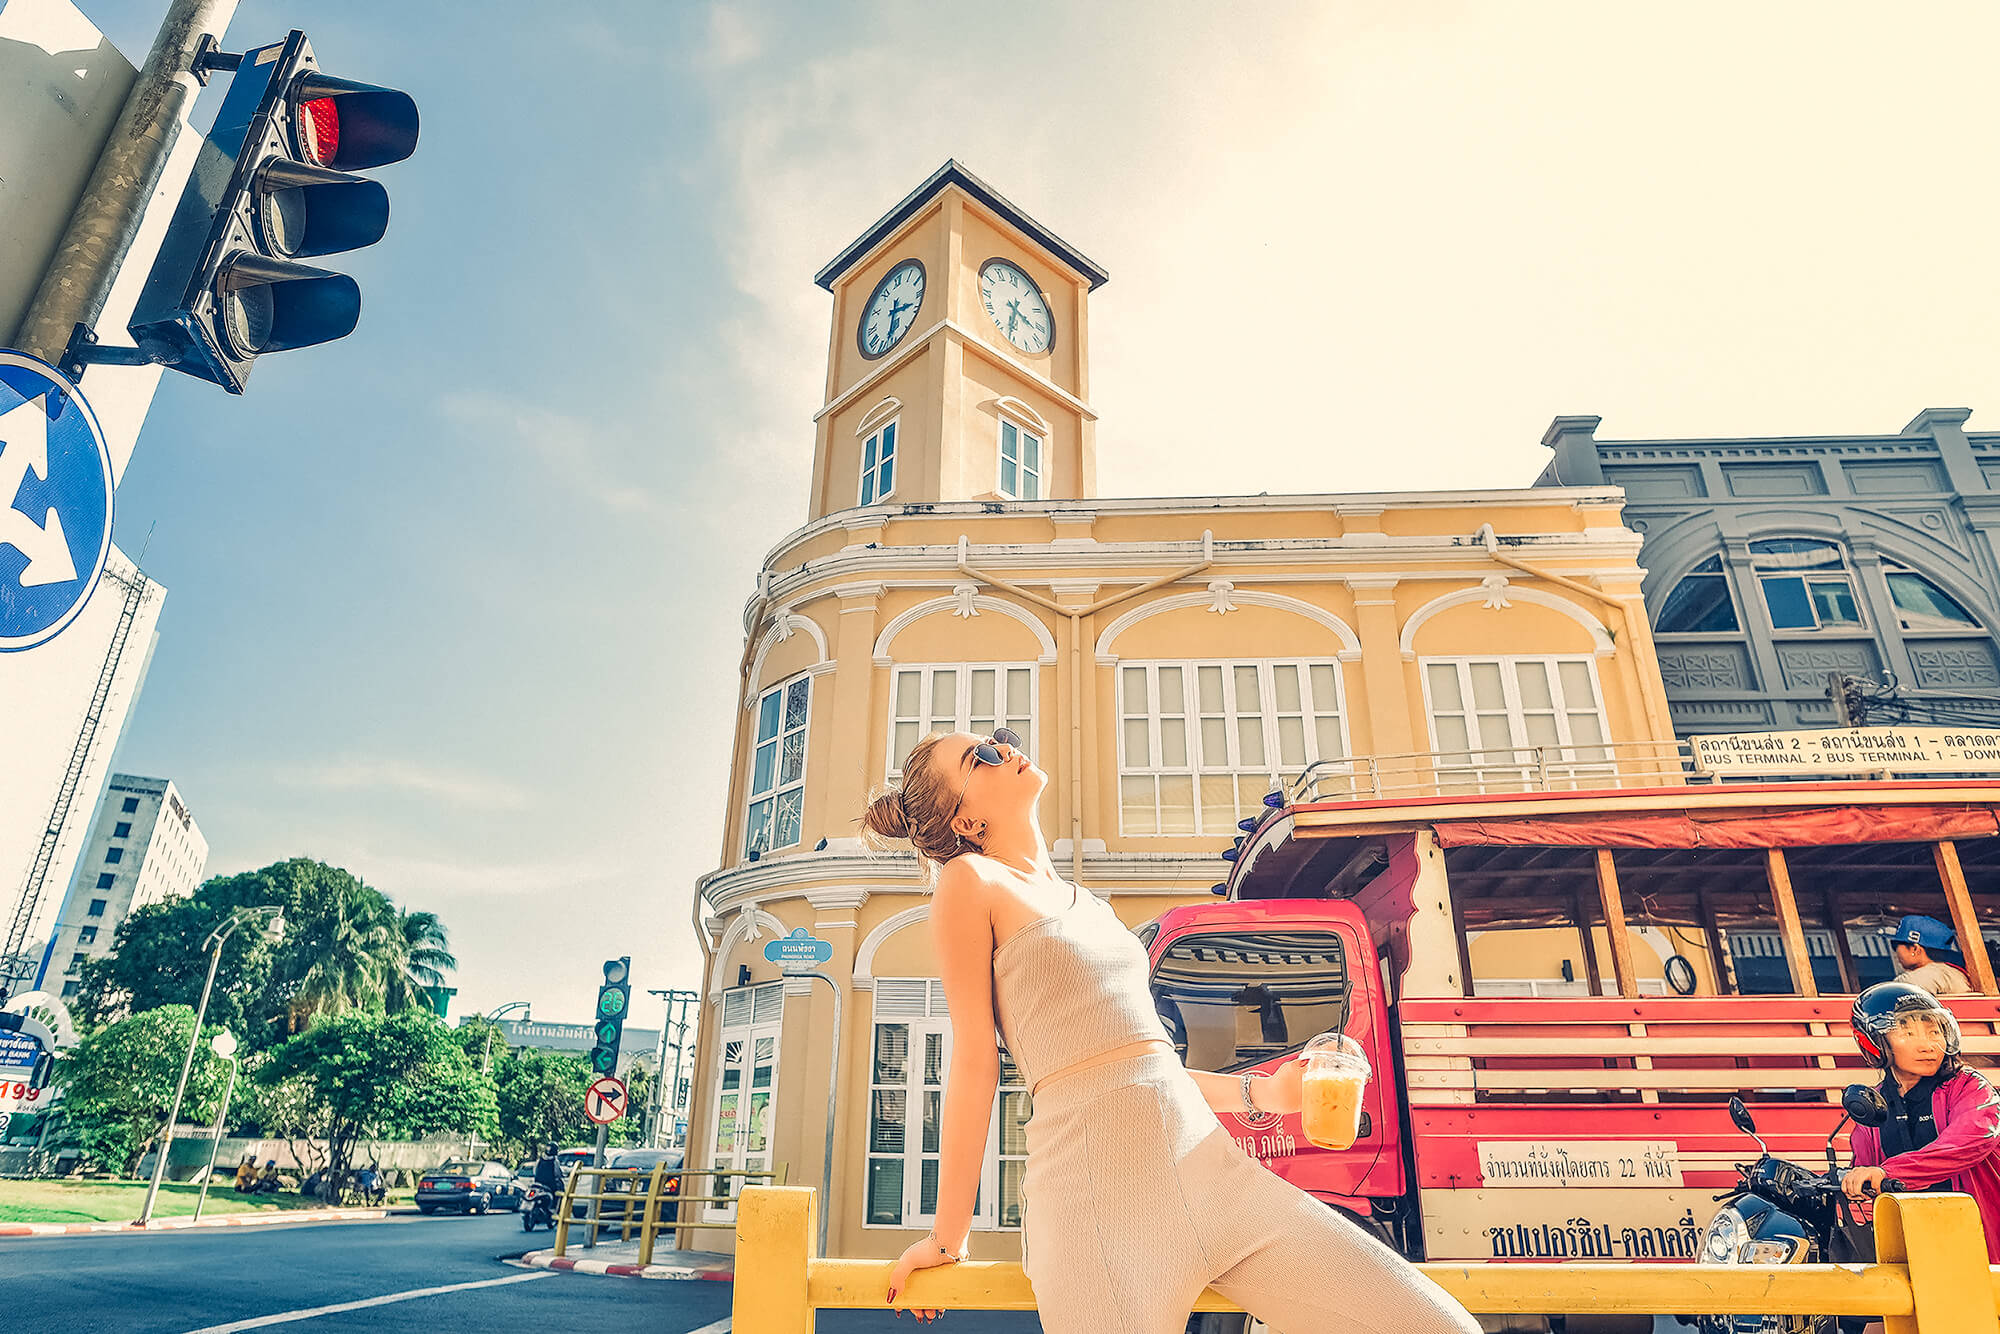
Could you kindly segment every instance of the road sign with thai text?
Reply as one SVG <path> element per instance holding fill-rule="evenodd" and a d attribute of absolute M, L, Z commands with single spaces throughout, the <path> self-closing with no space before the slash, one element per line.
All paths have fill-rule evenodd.
<path fill-rule="evenodd" d="M 1720 778 L 1744 774 L 1790 773 L 1838 775 L 1877 771 L 1910 774 L 1967 773 L 2000 774 L 2000 729 L 1894 726 L 1691 736 L 1690 743 L 1697 768 Z"/>

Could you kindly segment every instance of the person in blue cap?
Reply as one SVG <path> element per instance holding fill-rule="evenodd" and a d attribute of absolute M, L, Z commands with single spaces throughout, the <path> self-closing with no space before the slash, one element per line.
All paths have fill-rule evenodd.
<path fill-rule="evenodd" d="M 1889 933 L 1898 970 L 1897 981 L 1911 984 L 1938 996 L 1975 994 L 1965 973 L 1953 930 L 1942 921 L 1923 915 L 1906 915 Z"/>

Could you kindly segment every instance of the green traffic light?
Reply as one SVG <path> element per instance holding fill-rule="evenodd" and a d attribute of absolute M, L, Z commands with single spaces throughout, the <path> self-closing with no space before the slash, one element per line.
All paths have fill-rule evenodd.
<path fill-rule="evenodd" d="M 626 1005 L 626 996 L 621 990 L 607 988 L 600 992 L 598 1010 L 600 1015 L 607 1018 L 619 1016 L 624 1012 Z"/>

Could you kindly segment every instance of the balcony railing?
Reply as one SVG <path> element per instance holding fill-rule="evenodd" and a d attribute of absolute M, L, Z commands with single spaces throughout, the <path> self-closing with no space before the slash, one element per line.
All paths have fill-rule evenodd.
<path fill-rule="evenodd" d="M 1286 804 L 1394 798 L 1667 786 L 1713 780 L 1695 769 L 1691 747 L 1683 740 L 1486 748 L 1472 750 L 1414 752 L 1317 761 L 1283 788 Z"/>

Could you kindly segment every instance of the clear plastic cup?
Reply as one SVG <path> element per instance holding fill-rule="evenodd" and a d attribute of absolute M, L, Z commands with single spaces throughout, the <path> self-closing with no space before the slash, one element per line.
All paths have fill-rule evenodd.
<path fill-rule="evenodd" d="M 1351 1147 L 1358 1138 L 1364 1090 L 1372 1070 L 1359 1044 L 1341 1033 L 1325 1033 L 1307 1042 L 1303 1055 L 1307 1062 L 1302 1083 L 1302 1116 L 1304 1132 L 1309 1141 L 1320 1148 L 1338 1150 Z"/>

